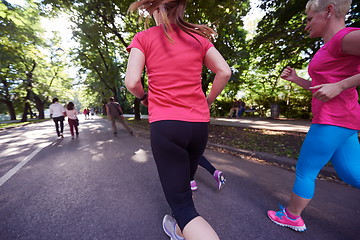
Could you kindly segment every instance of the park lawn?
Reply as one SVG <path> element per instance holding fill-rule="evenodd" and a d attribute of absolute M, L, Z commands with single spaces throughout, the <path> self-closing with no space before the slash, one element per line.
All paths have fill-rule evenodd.
<path fill-rule="evenodd" d="M 17 122 L 13 123 L 0 123 L 0 128 L 6 128 L 11 127 L 25 125 L 29 123 L 27 122 Z"/>
<path fill-rule="evenodd" d="M 292 158 L 297 160 L 301 147 L 302 143 L 307 133 L 290 132 L 286 131 L 278 131 L 248 128 L 226 126 L 214 125 L 209 125 L 209 142 L 216 144 L 224 145 L 245 150 L 263 152 L 271 153 L 277 156 Z M 145 128 L 149 128 L 148 120 L 135 120 L 132 118 L 126 120 L 131 124 Z"/>
<path fill-rule="evenodd" d="M 24 122 L 13 122 L 5 123 L 7 122 L 1 123 L 0 124 L 0 129 L 4 129 L 7 128 L 20 126 L 29 124 L 30 123 L 35 123 L 50 120 L 48 119 L 35 119 L 37 120 L 32 120 Z"/>

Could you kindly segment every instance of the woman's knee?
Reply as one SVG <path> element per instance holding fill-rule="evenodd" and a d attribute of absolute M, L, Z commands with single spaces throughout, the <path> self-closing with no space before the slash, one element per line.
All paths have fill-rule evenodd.
<path fill-rule="evenodd" d="M 316 176 L 302 175 L 297 172 L 296 177 L 292 191 L 297 195 L 301 197 L 306 199 L 310 199 L 314 197 L 313 196 L 315 191 L 315 184 Z"/>
<path fill-rule="evenodd" d="M 176 220 L 181 230 L 182 231 L 189 222 L 195 218 L 199 216 L 200 216 L 196 210 L 193 203 L 189 203 L 182 206 L 180 206 L 174 209 L 173 212 L 174 217 Z"/>

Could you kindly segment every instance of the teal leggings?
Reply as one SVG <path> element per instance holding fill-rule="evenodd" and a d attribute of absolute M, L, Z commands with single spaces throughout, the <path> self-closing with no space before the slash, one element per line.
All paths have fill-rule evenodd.
<path fill-rule="evenodd" d="M 340 178 L 346 183 L 355 187 L 360 188 L 360 148 L 358 136 L 358 131 L 356 130 L 331 125 L 317 124 L 312 124 L 303 144 L 298 161 L 296 169 L 296 179 L 294 184 L 293 191 L 296 195 L 306 199 L 310 199 L 313 197 L 315 188 L 315 179 L 322 168 L 330 161 L 331 161 Z"/>

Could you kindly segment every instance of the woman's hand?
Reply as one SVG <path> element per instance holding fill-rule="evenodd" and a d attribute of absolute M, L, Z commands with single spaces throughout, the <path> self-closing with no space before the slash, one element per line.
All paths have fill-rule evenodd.
<path fill-rule="evenodd" d="M 287 66 L 283 71 L 280 76 L 284 79 L 288 81 L 295 82 L 296 78 L 298 78 L 297 74 L 296 73 L 295 69 L 291 68 L 292 67 Z"/>
<path fill-rule="evenodd" d="M 142 101 L 141 102 L 144 106 L 148 107 L 148 98 L 147 98 Z"/>
<path fill-rule="evenodd" d="M 325 102 L 330 100 L 340 94 L 342 90 L 341 89 L 338 85 L 338 83 L 330 83 L 328 84 L 323 84 L 311 87 L 309 88 L 312 89 L 319 89 L 312 96 L 319 100 Z"/>

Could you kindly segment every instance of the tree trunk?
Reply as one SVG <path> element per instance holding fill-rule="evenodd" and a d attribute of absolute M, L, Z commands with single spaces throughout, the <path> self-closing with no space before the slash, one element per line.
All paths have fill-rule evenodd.
<path fill-rule="evenodd" d="M 140 105 L 141 103 L 138 98 L 135 98 L 134 103 L 134 108 L 135 120 L 141 120 Z M 142 77 L 141 78 L 141 83 L 144 88 L 145 77 L 144 74 L 146 73 L 144 72 Z"/>
<path fill-rule="evenodd" d="M 22 117 L 21 122 L 25 122 L 27 121 L 27 117 L 30 107 L 30 105 L 27 99 L 25 102 L 25 104 L 24 109 Z"/>
<path fill-rule="evenodd" d="M 45 101 L 47 100 L 42 101 L 38 95 L 35 95 L 34 98 L 36 106 L 37 109 L 39 113 L 38 118 L 39 119 L 43 119 L 45 118 L 44 111 Z"/>
<path fill-rule="evenodd" d="M 204 69 L 202 72 L 202 89 L 205 95 L 206 95 L 207 90 L 209 85 L 209 80 L 206 78 L 208 78 L 207 73 Z"/>
<path fill-rule="evenodd" d="M 135 120 L 141 120 L 140 107 L 140 102 L 138 98 L 135 98 L 134 101 L 134 108 Z"/>
<path fill-rule="evenodd" d="M 16 120 L 16 114 L 15 109 L 11 100 L 10 94 L 9 85 L 4 76 L 0 76 L 1 81 L 3 85 L 4 97 L 3 99 L 0 99 L 1 102 L 5 103 L 8 109 L 8 112 L 10 116 L 11 120 Z"/>
<path fill-rule="evenodd" d="M 15 109 L 13 105 L 12 101 L 4 100 L 1 101 L 6 104 L 8 111 L 11 120 L 16 120 L 16 114 Z"/>
<path fill-rule="evenodd" d="M 33 59 L 32 64 L 32 66 L 26 74 L 26 88 L 27 94 L 25 98 L 25 104 L 23 114 L 21 121 L 22 122 L 26 122 L 27 120 L 27 114 L 29 113 L 30 105 L 29 101 L 31 100 L 32 94 L 32 82 L 33 72 L 37 65 L 35 61 Z"/>
<path fill-rule="evenodd" d="M 103 115 L 107 115 L 106 106 L 107 103 L 104 103 L 102 109 L 102 113 Z"/>

